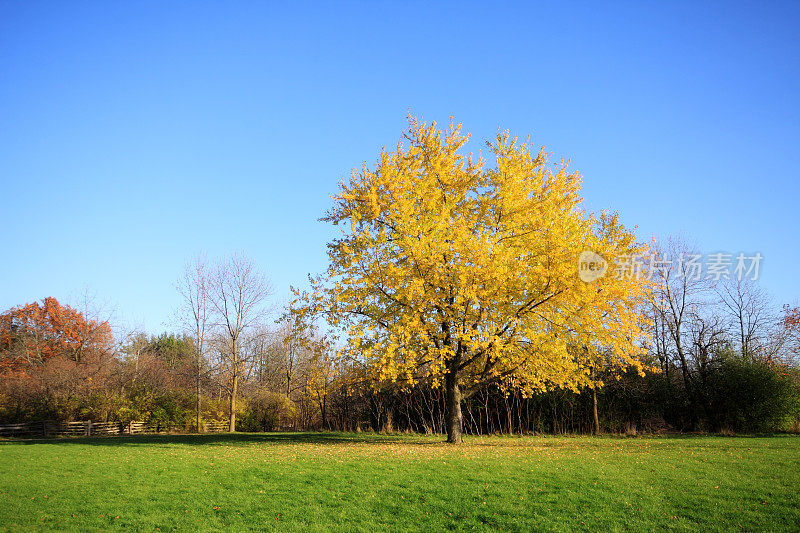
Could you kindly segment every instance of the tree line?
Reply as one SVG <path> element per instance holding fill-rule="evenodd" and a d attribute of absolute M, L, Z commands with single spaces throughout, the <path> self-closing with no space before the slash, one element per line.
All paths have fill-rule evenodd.
<path fill-rule="evenodd" d="M 395 150 L 383 149 L 373 168 L 365 164 L 342 183 L 324 220 L 341 228 L 341 235 L 328 244 L 329 267 L 303 289 L 293 288 L 290 303 L 276 307 L 268 278 L 243 254 L 209 263 L 202 255 L 190 262 L 176 285 L 181 298 L 174 332 L 151 337 L 142 332 L 113 338 L 109 321 L 48 299 L 8 310 L 0 316 L 0 419 L 17 421 L 37 418 L 158 421 L 200 430 L 204 421 L 226 421 L 231 431 L 280 429 L 402 430 L 443 433 L 451 443 L 461 442 L 463 433 L 525 432 L 752 431 L 797 430 L 800 408 L 798 367 L 800 311 L 796 308 L 777 309 L 754 279 L 717 270 L 697 275 L 693 261 L 664 260 L 700 256 L 686 242 L 670 238 L 647 247 L 614 213 L 588 213 L 580 203 L 581 176 L 505 132 L 486 144 L 493 163 L 464 152 L 469 139 L 456 124 L 444 131 L 413 118 Z M 636 269 L 614 275 L 607 267 L 649 253 L 652 260 L 645 277 Z"/>
<path fill-rule="evenodd" d="M 180 331 L 155 335 L 137 332 L 113 340 L 109 323 L 49 299 L 8 310 L 0 316 L 0 359 L 3 379 L 0 388 L 0 421 L 6 423 L 41 420 L 142 421 L 194 431 L 205 423 L 224 421 L 240 431 L 328 429 L 445 433 L 446 398 L 441 386 L 423 382 L 412 385 L 374 381 L 362 361 L 336 357 L 334 341 L 285 312 L 269 312 L 269 285 L 249 260 L 239 255 L 225 262 L 243 286 L 233 293 L 211 277 L 223 274 L 219 265 L 209 270 L 202 258 L 190 263 L 178 286 L 183 299 Z M 666 284 L 651 299 L 652 335 L 643 361 L 652 369 L 643 373 L 598 370 L 599 386 L 578 391 L 561 388 L 528 395 L 487 384 L 464 402 L 464 430 L 467 434 L 697 431 L 763 432 L 800 430 L 800 374 L 796 363 L 800 338 L 800 308 L 774 309 L 767 294 L 755 283 L 727 279 L 721 283 Z M 243 303 L 212 301 L 208 289 L 219 286 L 220 295 L 242 295 Z M 219 317 L 227 309 L 240 309 L 244 316 Z M 672 298 L 681 305 L 667 305 Z"/>

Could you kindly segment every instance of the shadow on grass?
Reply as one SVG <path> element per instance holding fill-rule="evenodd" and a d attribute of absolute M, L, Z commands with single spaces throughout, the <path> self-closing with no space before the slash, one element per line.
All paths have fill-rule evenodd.
<path fill-rule="evenodd" d="M 47 438 L 24 438 L 0 439 L 0 446 L 14 444 L 94 445 L 99 446 L 129 446 L 161 444 L 168 445 L 172 444 L 197 446 L 262 444 L 267 445 L 309 444 L 398 444 L 420 446 L 436 446 L 444 444 L 445 435 L 395 434 L 331 432 L 273 432 L 262 433 L 164 434 L 117 436 Z M 608 434 L 599 436 L 577 435 L 547 435 L 525 436 L 517 435 L 465 436 L 465 443 L 481 446 L 513 446 L 517 444 L 523 444 L 530 438 L 541 439 L 535 443 L 537 447 L 549 447 L 573 440 L 586 442 L 593 441 L 599 446 L 600 441 L 617 440 L 674 440 L 712 438 L 723 439 L 734 439 L 766 437 L 800 437 L 796 435 L 778 434 L 758 434 L 722 435 L 687 433 L 672 433 L 668 434 L 631 436 Z"/>
<path fill-rule="evenodd" d="M 194 434 L 161 434 L 116 436 L 45 438 L 24 438 L 0 440 L 0 445 L 17 444 L 93 445 L 106 446 L 173 444 L 203 446 L 207 445 L 286 444 L 346 444 L 361 443 L 384 444 L 399 443 L 416 445 L 425 444 L 432 445 L 444 442 L 444 436 L 433 436 L 361 433 L 325 432 L 276 432 L 272 433 L 232 433 Z"/>

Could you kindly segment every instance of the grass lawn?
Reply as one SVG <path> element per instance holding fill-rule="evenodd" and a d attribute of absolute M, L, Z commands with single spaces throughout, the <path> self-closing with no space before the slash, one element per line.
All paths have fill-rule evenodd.
<path fill-rule="evenodd" d="M 626 530 L 800 530 L 800 437 L 466 437 L 463 447 L 446 446 L 440 436 L 386 435 L 328 433 L 277 433 L 191 436 L 148 436 L 0 442 L 0 530 L 25 531 L 37 528 L 63 530 L 281 530 L 474 530 L 495 529 L 523 531 Z"/>

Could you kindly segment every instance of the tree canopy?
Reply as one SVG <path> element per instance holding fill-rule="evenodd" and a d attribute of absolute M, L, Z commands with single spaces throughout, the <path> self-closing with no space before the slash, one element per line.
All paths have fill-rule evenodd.
<path fill-rule="evenodd" d="M 55 357 L 61 357 L 78 363 L 88 357 L 99 353 L 110 354 L 112 349 L 112 334 L 108 322 L 90 319 L 68 305 L 62 305 L 54 297 L 47 297 L 40 302 L 34 302 L 10 309 L 0 315 L 0 369 L 23 371 L 28 367 Z"/>

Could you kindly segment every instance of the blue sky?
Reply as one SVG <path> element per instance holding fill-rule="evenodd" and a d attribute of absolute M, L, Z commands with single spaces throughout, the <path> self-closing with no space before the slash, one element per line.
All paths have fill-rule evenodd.
<path fill-rule="evenodd" d="M 117 309 L 116 320 L 163 331 L 178 300 L 172 285 L 186 259 L 202 249 L 212 256 L 244 250 L 271 276 L 279 300 L 288 294 L 288 287 L 325 268 L 325 243 L 333 233 L 319 219 L 339 181 L 364 160 L 374 161 L 381 146 L 396 144 L 409 112 L 445 123 L 451 115 L 479 140 L 493 137 L 500 128 L 527 137 L 584 174 L 584 198 L 588 208 L 618 210 L 627 225 L 637 225 L 640 237 L 681 233 L 695 240 L 702 251 L 762 252 L 762 283 L 782 302 L 797 302 L 800 292 L 796 205 L 800 190 L 800 3 L 519 3 L 403 3 L 29 2 L 0 0 L 0 207 L 4 229 L 0 265 L 0 309 L 51 296 L 68 301 L 86 288 Z"/>

